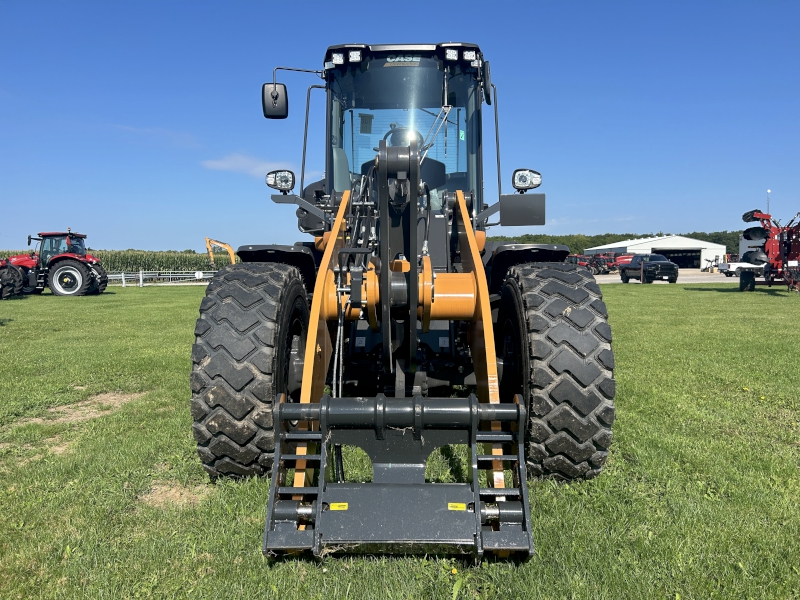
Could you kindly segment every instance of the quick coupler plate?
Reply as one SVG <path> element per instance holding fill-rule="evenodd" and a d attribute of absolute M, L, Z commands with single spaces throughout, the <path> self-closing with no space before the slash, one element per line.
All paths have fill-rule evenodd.
<path fill-rule="evenodd" d="M 524 454 L 525 409 L 519 403 L 481 404 L 474 395 L 467 398 L 388 398 L 382 395 L 369 398 L 331 398 L 325 394 L 318 404 L 275 403 L 273 418 L 279 434 L 269 496 L 263 548 L 265 555 L 285 551 L 311 550 L 317 556 L 334 548 L 364 552 L 421 552 L 470 553 L 478 559 L 486 552 L 513 553 L 527 557 L 533 553 Z M 470 463 L 465 483 L 431 483 L 424 481 L 427 458 L 438 447 L 460 443 L 468 447 Z M 336 447 L 356 446 L 364 450 L 373 463 L 372 483 L 344 482 L 336 463 Z M 513 485 L 505 487 L 481 487 L 479 472 L 500 464 L 512 473 Z M 287 470 L 304 473 L 301 487 L 287 480 Z M 502 448 L 502 453 L 478 454 L 478 448 L 485 443 Z"/>

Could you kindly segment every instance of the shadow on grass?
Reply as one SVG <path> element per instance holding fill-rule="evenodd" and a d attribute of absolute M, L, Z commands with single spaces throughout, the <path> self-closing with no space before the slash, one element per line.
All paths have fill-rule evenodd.
<path fill-rule="evenodd" d="M 21 294 L 19 295 L 11 296 L 2 301 L 4 302 L 15 301 L 27 300 L 31 296 L 28 294 Z"/>
<path fill-rule="evenodd" d="M 410 559 L 418 559 L 428 562 L 435 559 L 451 561 L 460 570 L 464 571 L 477 568 L 479 562 L 495 564 L 507 564 L 519 567 L 529 561 L 532 557 L 523 552 L 511 552 L 499 555 L 489 551 L 485 551 L 480 561 L 477 560 L 475 555 L 468 553 L 449 552 L 440 546 L 431 546 L 427 552 L 420 546 L 415 550 L 408 549 L 408 543 L 398 542 L 394 544 L 388 543 L 384 545 L 336 545 L 332 544 L 324 547 L 322 555 L 316 557 L 311 550 L 307 549 L 296 551 L 285 551 L 277 553 L 270 552 L 265 557 L 269 566 L 300 561 L 322 565 L 329 559 L 342 559 L 346 557 L 384 559 L 400 562 Z"/>
<path fill-rule="evenodd" d="M 0 318 L 0 327 L 4 326 L 8 323 L 12 322 L 13 320 L 14 319 L 6 318 Z"/>
<path fill-rule="evenodd" d="M 736 294 L 747 293 L 739 290 L 738 287 L 684 287 L 684 291 L 703 292 L 736 293 Z M 749 293 L 760 293 L 775 296 L 788 296 L 789 294 L 787 290 L 765 287 L 757 287 L 755 291 Z"/>

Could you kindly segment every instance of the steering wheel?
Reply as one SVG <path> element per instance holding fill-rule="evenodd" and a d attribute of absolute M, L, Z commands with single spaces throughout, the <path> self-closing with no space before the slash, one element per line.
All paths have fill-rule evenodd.
<path fill-rule="evenodd" d="M 409 145 L 411 139 L 415 138 L 416 136 L 418 149 L 422 148 L 424 144 L 424 139 L 419 131 L 403 126 L 396 126 L 391 129 L 384 135 L 383 140 L 387 140 L 389 138 L 388 144 L 390 147 L 403 146 Z"/>

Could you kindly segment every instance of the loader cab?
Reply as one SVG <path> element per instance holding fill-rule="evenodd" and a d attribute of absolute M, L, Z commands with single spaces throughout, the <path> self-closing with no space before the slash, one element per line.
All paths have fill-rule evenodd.
<path fill-rule="evenodd" d="M 472 44 L 439 44 L 435 45 L 346 45 L 329 47 L 326 53 L 324 77 L 326 81 L 328 150 L 326 161 L 325 190 L 340 193 L 359 185 L 374 165 L 379 142 L 384 139 L 388 146 L 407 146 L 416 139 L 421 157 L 421 178 L 430 188 L 432 208 L 440 209 L 444 193 L 461 190 L 475 194 L 479 207 L 482 203 L 481 118 L 482 83 L 487 77 L 480 48 Z"/>

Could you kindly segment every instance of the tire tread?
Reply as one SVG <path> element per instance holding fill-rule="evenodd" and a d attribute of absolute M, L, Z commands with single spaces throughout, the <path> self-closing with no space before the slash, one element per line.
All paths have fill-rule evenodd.
<path fill-rule="evenodd" d="M 530 371 L 527 375 L 530 397 L 526 399 L 530 417 L 529 433 L 526 454 L 529 475 L 566 480 L 590 479 L 599 474 L 607 459 L 614 413 L 615 382 L 613 378 L 614 356 L 611 347 L 611 329 L 607 322 L 608 313 L 601 292 L 589 270 L 581 266 L 564 263 L 530 263 L 512 267 L 506 277 L 519 291 L 526 324 Z"/>
<path fill-rule="evenodd" d="M 274 455 L 275 440 L 272 422 L 272 406 L 276 392 L 274 377 L 275 348 L 278 329 L 279 307 L 291 290 L 303 285 L 300 273 L 295 267 L 278 263 L 241 263 L 223 268 L 213 278 L 200 305 L 200 315 L 195 328 L 195 343 L 192 350 L 193 365 L 190 380 L 193 393 L 191 404 L 194 437 L 198 444 L 198 454 L 206 471 L 214 478 L 222 476 L 244 477 L 266 475 L 271 468 Z"/>

